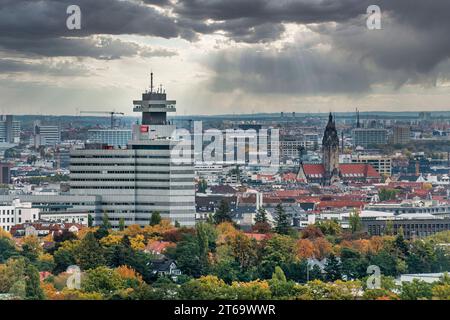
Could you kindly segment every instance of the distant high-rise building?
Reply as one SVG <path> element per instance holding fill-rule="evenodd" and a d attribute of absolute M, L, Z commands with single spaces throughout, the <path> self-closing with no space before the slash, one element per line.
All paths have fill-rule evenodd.
<path fill-rule="evenodd" d="M 128 129 L 93 129 L 88 131 L 88 141 L 92 143 L 96 143 L 105 144 L 109 146 L 118 147 L 126 147 L 128 143 L 132 138 L 132 130 Z"/>
<path fill-rule="evenodd" d="M 19 121 L 14 121 L 14 119 L 12 115 L 8 115 L 4 116 L 0 116 L 0 142 L 13 143 L 19 143 L 20 139 L 21 125 Z"/>
<path fill-rule="evenodd" d="M 407 144 L 410 140 L 411 131 L 410 126 L 402 125 L 397 125 L 393 127 L 393 143 L 396 144 Z"/>
<path fill-rule="evenodd" d="M 64 169 L 69 168 L 70 164 L 70 149 L 68 148 L 58 148 L 58 149 L 55 155 L 57 166 L 60 169 Z"/>
<path fill-rule="evenodd" d="M 380 175 L 391 176 L 392 172 L 392 160 L 390 157 L 379 155 L 356 155 L 358 156 L 353 156 L 351 160 L 353 164 L 354 163 L 367 163 L 371 165 Z"/>
<path fill-rule="evenodd" d="M 387 129 L 369 128 L 357 128 L 352 131 L 353 139 L 353 143 L 354 147 L 360 146 L 366 148 L 370 146 L 383 145 L 387 143 Z"/>
<path fill-rule="evenodd" d="M 32 142 L 35 148 L 39 148 L 41 146 L 55 146 L 61 142 L 61 132 L 59 126 L 41 125 L 40 121 L 35 121 L 33 133 Z"/>
<path fill-rule="evenodd" d="M 75 195 L 95 195 L 101 197 L 101 211 L 95 218 L 97 223 L 101 221 L 103 213 L 107 213 L 113 227 L 118 227 L 120 219 L 124 219 L 126 225 L 137 224 L 143 226 L 148 225 L 153 212 L 159 212 L 162 217 L 186 226 L 193 226 L 195 222 L 195 196 L 194 167 L 193 163 L 185 164 L 178 164 L 173 161 L 171 150 L 180 142 L 171 138 L 176 127 L 168 122 L 166 116 L 167 112 L 174 112 L 176 101 L 167 100 L 165 92 L 160 89 L 155 92 L 152 85 L 149 91 L 142 94 L 142 100 L 134 101 L 134 111 L 142 113 L 142 124 L 133 126 L 132 138 L 127 145 L 127 149 L 116 149 L 118 148 L 71 150 L 70 194 Z"/>
<path fill-rule="evenodd" d="M 11 167 L 11 164 L 7 163 L 0 163 L 0 183 L 3 184 L 10 184 L 11 182 L 11 175 L 10 171 Z"/>

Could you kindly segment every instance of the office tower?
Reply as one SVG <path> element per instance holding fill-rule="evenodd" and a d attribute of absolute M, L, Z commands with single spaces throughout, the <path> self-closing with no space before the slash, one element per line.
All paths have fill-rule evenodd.
<path fill-rule="evenodd" d="M 32 136 L 33 141 L 32 142 L 35 148 L 39 148 L 41 146 L 55 146 L 61 142 L 61 132 L 59 126 L 41 125 L 40 121 L 35 121 L 34 123 L 33 138 Z"/>
<path fill-rule="evenodd" d="M 103 144 L 114 147 L 118 148 L 122 147 L 126 147 L 128 143 L 132 138 L 132 130 L 128 129 L 92 129 L 88 131 L 88 141 L 91 143 L 96 143 Z"/>
<path fill-rule="evenodd" d="M 393 127 L 393 143 L 396 144 L 406 144 L 410 141 L 410 137 L 411 131 L 409 126 L 403 125 L 397 125 Z"/>
<path fill-rule="evenodd" d="M 11 167 L 11 164 L 7 163 L 0 163 L 0 184 L 10 184 L 11 182 L 11 175 L 10 171 Z"/>
<path fill-rule="evenodd" d="M 389 156 L 377 155 L 359 155 L 352 157 L 351 161 L 353 162 L 351 163 L 367 163 L 371 165 L 380 175 L 391 176 L 392 172 L 392 158 L 388 157 Z"/>
<path fill-rule="evenodd" d="M 357 128 L 352 131 L 353 139 L 353 143 L 354 147 L 360 146 L 366 148 L 379 145 L 383 145 L 387 143 L 387 129 L 369 128 Z"/>
<path fill-rule="evenodd" d="M 96 223 L 100 223 L 103 213 L 107 213 L 113 227 L 118 227 L 119 221 L 122 217 L 127 225 L 136 224 L 143 225 L 148 225 L 153 212 L 159 212 L 163 218 L 170 219 L 173 223 L 177 222 L 181 225 L 191 226 L 195 224 L 195 198 L 194 167 L 192 163 L 186 164 L 175 164 L 172 160 L 171 150 L 180 142 L 171 138 L 173 131 L 177 128 L 167 122 L 167 112 L 174 112 L 176 101 L 167 100 L 165 92 L 160 88 L 155 92 L 152 84 L 149 91 L 143 93 L 142 100 L 134 101 L 134 112 L 142 112 L 142 124 L 136 124 L 133 128 L 133 135 L 125 150 L 115 148 L 71 150 L 71 158 L 70 193 L 74 195 L 94 195 L 101 196 L 101 212 L 96 215 Z"/>
<path fill-rule="evenodd" d="M 20 142 L 20 138 L 21 126 L 19 121 L 14 121 L 14 119 L 12 115 L 7 115 L 5 116 L 1 116 L 0 121 L 0 142 L 13 143 L 18 143 Z"/>

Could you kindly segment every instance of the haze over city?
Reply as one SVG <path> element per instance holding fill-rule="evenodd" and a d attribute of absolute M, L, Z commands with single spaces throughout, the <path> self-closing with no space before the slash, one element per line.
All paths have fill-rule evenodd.
<path fill-rule="evenodd" d="M 0 8 L 0 110 L 2 114 L 76 114 L 85 107 L 131 113 L 130 101 L 141 93 L 142 88 L 149 86 L 149 73 L 154 71 L 156 85 L 162 84 L 178 101 L 177 115 L 277 112 L 304 112 L 353 111 L 357 106 L 362 112 L 376 110 L 399 111 L 416 111 L 449 110 L 450 41 L 448 37 L 450 4 L 447 0 L 423 1 L 399 0 L 395 1 L 381 0 L 292 1 L 244 0 L 217 1 L 195 0 L 188 1 L 156 0 L 133 1 L 103 0 L 92 1 L 84 0 L 38 1 L 2 0 Z M 68 5 L 79 5 L 82 14 L 80 30 L 69 30 L 66 26 Z M 381 30 L 369 30 L 366 24 L 368 6 L 374 4 L 381 8 Z"/>

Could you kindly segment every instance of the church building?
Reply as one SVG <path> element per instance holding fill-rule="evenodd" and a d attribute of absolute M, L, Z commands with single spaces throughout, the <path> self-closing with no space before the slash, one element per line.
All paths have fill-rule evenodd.
<path fill-rule="evenodd" d="M 353 182 L 376 183 L 381 182 L 381 175 L 369 164 L 351 163 L 339 164 L 339 137 L 336 128 L 335 122 L 331 113 L 330 112 L 329 118 L 322 141 L 322 164 L 305 164 L 301 162 L 298 174 L 297 175 L 297 179 L 308 183 L 319 183 L 322 185 L 330 185 L 341 182 L 346 183 Z"/>

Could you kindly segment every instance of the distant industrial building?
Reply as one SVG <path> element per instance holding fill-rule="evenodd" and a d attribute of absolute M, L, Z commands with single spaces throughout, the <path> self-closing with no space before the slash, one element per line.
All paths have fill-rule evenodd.
<path fill-rule="evenodd" d="M 362 219 L 363 230 L 372 236 L 378 236 L 387 234 L 388 228 L 392 227 L 392 234 L 397 235 L 402 229 L 405 239 L 413 239 L 417 237 L 424 237 L 432 235 L 439 232 L 450 230 L 450 218 L 438 217 L 428 214 L 402 214 L 390 219 L 389 218 L 383 219 L 378 218 L 368 219 Z"/>
<path fill-rule="evenodd" d="M 360 146 L 366 148 L 370 146 L 383 145 L 387 144 L 387 130 L 378 128 L 357 128 L 352 130 L 353 142 L 354 147 Z"/>

